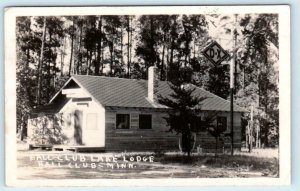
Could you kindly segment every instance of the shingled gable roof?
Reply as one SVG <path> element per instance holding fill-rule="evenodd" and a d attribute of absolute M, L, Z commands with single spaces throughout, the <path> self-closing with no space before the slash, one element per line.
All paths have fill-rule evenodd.
<path fill-rule="evenodd" d="M 128 79 L 111 77 L 93 76 L 75 75 L 71 77 L 78 85 L 87 91 L 95 99 L 104 107 L 124 107 L 147 108 L 166 108 L 165 106 L 158 104 L 154 104 L 150 102 L 147 98 L 147 84 L 147 80 Z M 201 102 L 201 110 L 226 111 L 230 111 L 230 102 L 205 90 L 195 86 L 196 88 L 194 92 L 195 96 L 207 97 L 208 98 Z M 158 86 L 158 94 L 164 97 L 169 95 L 172 93 L 172 89 L 169 87 L 168 82 L 164 81 L 159 81 Z M 234 112 L 247 112 L 244 109 L 234 104 Z"/>

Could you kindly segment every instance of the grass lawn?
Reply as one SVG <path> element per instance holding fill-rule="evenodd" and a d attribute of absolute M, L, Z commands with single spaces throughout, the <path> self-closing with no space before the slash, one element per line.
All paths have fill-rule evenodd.
<path fill-rule="evenodd" d="M 205 156 L 193 154 L 190 159 L 179 153 L 154 154 L 152 153 L 77 153 L 67 152 L 41 151 L 36 150 L 32 151 L 26 151 L 24 150 L 17 153 L 18 177 L 20 179 L 87 179 L 110 178 L 206 178 L 229 177 L 278 177 L 279 169 L 278 155 L 273 156 L 269 154 L 265 156 L 262 154 L 264 150 L 257 152 L 250 153 L 241 152 L 233 156 L 227 155 L 221 155 L 216 157 L 212 155 Z M 278 153 L 278 150 L 265 150 L 267 152 Z"/>

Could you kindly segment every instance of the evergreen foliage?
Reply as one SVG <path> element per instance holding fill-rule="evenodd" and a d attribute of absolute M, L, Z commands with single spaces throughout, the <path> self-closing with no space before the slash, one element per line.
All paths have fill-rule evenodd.
<path fill-rule="evenodd" d="M 188 84 L 185 81 L 186 75 L 181 75 L 184 77 L 178 77 L 178 79 L 172 81 L 169 85 L 173 92 L 169 97 L 165 97 L 159 96 L 159 102 L 164 105 L 168 106 L 172 110 L 170 110 L 168 115 L 165 119 L 167 123 L 170 128 L 169 131 L 172 132 L 174 131 L 182 136 L 182 141 L 185 145 L 185 149 L 189 156 L 192 149 L 193 143 L 194 142 L 193 138 L 192 133 L 198 133 L 201 129 L 201 125 L 193 125 L 199 115 L 199 113 L 201 110 L 201 102 L 207 98 L 203 97 L 197 97 L 192 94 L 195 90 L 194 85 Z M 184 74 L 187 72 L 181 72 Z"/>

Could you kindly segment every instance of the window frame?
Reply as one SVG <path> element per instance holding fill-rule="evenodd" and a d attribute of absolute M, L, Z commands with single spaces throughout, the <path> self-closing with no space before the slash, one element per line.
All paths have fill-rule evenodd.
<path fill-rule="evenodd" d="M 139 127 L 138 125 L 139 128 L 137 129 L 142 130 L 152 130 L 153 128 L 153 119 L 152 114 L 139 114 Z M 140 121 L 141 121 L 140 118 L 141 115 L 148 116 L 152 117 L 151 118 L 151 123 L 150 128 L 141 128 Z"/>
<path fill-rule="evenodd" d="M 131 122 L 130 123 L 131 117 L 132 116 L 128 113 L 116 113 L 116 114 L 115 129 L 118 130 L 128 130 L 132 129 L 130 128 Z M 128 117 L 128 128 L 118 128 L 118 122 L 117 124 L 118 120 L 118 115 L 128 115 L 129 119 Z"/>

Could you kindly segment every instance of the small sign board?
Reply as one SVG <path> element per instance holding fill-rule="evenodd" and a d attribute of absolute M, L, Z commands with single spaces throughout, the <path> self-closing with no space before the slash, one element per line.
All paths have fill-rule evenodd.
<path fill-rule="evenodd" d="M 228 52 L 223 49 L 218 43 L 214 41 L 203 50 L 202 53 L 209 61 L 215 65 L 219 65 L 222 61 L 226 60 L 229 56 Z"/>

